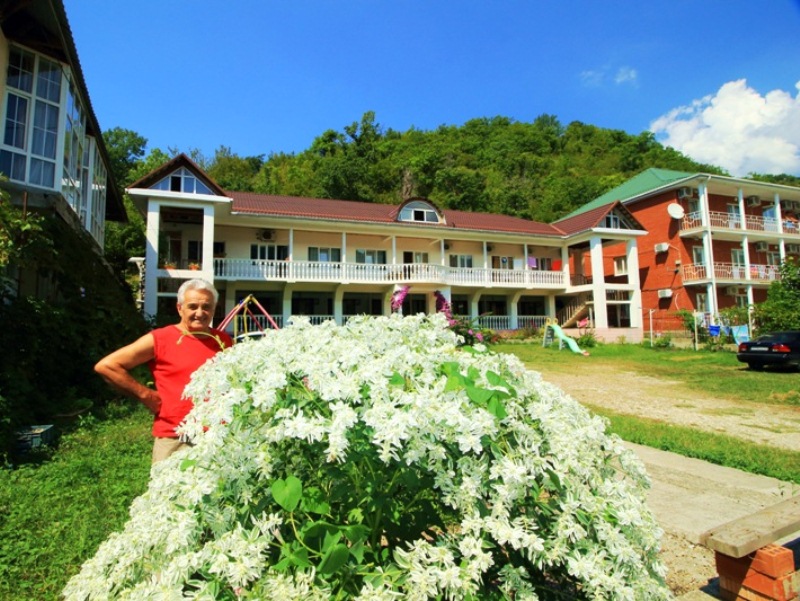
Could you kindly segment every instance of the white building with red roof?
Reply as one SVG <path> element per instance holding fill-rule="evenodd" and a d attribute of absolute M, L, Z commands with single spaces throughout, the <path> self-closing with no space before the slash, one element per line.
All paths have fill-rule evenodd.
<path fill-rule="evenodd" d="M 621 204 L 616 203 L 552 225 L 509 216 L 442 209 L 427 199 L 412 198 L 399 205 L 268 195 L 223 190 L 187 156 L 180 155 L 131 185 L 127 191 L 147 220 L 144 313 L 169 319 L 174 314 L 175 292 L 182 281 L 198 275 L 214 282 L 220 293 L 218 320 L 251 294 L 281 326 L 293 315 L 307 315 L 314 323 L 332 319 L 340 324 L 356 314 L 388 315 L 393 293 L 408 286 L 403 313 L 434 312 L 436 291 L 451 301 L 454 312 L 477 320 L 482 326 L 497 330 L 540 327 L 550 318 L 569 328 L 580 318 L 589 317 L 599 337 L 639 340 L 642 334 L 638 272 L 637 238 L 647 233 Z M 602 272 L 604 247 L 622 245 L 628 250 L 628 277 L 611 281 L 570 272 L 570 265 L 593 264 Z"/>

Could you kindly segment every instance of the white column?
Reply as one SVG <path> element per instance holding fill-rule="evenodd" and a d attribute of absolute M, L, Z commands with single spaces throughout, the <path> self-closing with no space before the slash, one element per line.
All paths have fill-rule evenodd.
<path fill-rule="evenodd" d="M 204 278 L 213 283 L 214 281 L 213 254 L 215 217 L 213 204 L 203 207 L 202 256 L 201 270 Z"/>
<path fill-rule="evenodd" d="M 343 231 L 341 235 L 341 258 L 340 262 L 343 263 L 347 262 L 347 234 Z M 339 323 L 341 322 L 336 322 Z"/>
<path fill-rule="evenodd" d="M 627 257 L 628 282 L 632 289 L 630 296 L 630 324 L 631 328 L 638 328 L 642 327 L 642 305 L 639 273 L 638 250 L 638 243 L 637 239 L 632 239 L 627 241 L 626 247 Z"/>
<path fill-rule="evenodd" d="M 512 294 L 508 297 L 509 309 L 509 329 L 515 330 L 519 329 L 519 315 L 518 304 L 521 297 L 525 291 L 521 290 Z"/>
<path fill-rule="evenodd" d="M 145 270 L 145 285 L 144 314 L 149 317 L 155 317 L 157 310 L 158 268 L 160 217 L 160 205 L 157 201 L 148 200 L 146 231 Z"/>
<path fill-rule="evenodd" d="M 598 237 L 592 237 L 590 241 L 590 252 L 592 271 L 592 284 L 595 327 L 600 328 L 608 328 L 608 323 L 605 278 L 603 262 L 603 256 L 602 239 Z"/>
<path fill-rule="evenodd" d="M 344 325 L 343 304 L 343 298 L 346 286 L 340 285 L 336 287 L 334 294 L 334 321 L 340 325 Z"/>
<path fill-rule="evenodd" d="M 744 194 L 743 189 L 739 188 L 738 191 L 738 206 L 740 218 L 740 229 L 747 230 L 746 221 L 745 207 Z"/>
<path fill-rule="evenodd" d="M 555 294 L 551 294 L 546 296 L 546 315 L 549 317 L 555 318 L 557 313 L 556 304 L 556 298 Z"/>
<path fill-rule="evenodd" d="M 283 289 L 282 308 L 282 313 L 283 327 L 288 326 L 288 321 L 292 311 L 292 296 L 293 286 L 288 285 Z"/>

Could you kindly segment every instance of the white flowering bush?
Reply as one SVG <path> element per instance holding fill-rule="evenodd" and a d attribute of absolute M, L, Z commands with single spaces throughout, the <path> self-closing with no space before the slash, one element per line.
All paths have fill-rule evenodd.
<path fill-rule="evenodd" d="M 108 539 L 65 588 L 66 599 L 276 599 L 355 599 L 366 601 L 405 599 L 669 599 L 657 553 L 661 533 L 645 504 L 646 476 L 639 461 L 606 431 L 605 423 L 511 356 L 458 345 L 443 316 L 352 319 L 345 327 L 297 322 L 256 342 L 241 342 L 198 370 L 186 392 L 199 401 L 182 428 L 197 445 L 154 466 L 148 491 L 134 501 L 126 528 Z"/>

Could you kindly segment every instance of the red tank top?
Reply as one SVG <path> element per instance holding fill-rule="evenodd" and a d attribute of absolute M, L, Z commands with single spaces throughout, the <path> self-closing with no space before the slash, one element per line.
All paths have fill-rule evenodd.
<path fill-rule="evenodd" d="M 193 407 L 192 400 L 181 398 L 193 372 L 220 351 L 233 345 L 231 339 L 224 331 L 211 329 L 208 334 L 198 334 L 184 333 L 178 326 L 172 325 L 153 330 L 154 346 L 154 358 L 148 364 L 161 400 L 160 410 L 154 421 L 152 432 L 154 436 L 174 438 L 178 436 L 175 430 Z"/>

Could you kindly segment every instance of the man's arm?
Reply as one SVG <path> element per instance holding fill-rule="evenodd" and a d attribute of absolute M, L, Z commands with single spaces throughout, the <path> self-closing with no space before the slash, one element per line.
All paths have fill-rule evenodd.
<path fill-rule="evenodd" d="M 111 353 L 99 361 L 95 366 L 95 371 L 110 385 L 116 390 L 143 403 L 152 413 L 157 414 L 160 408 L 161 402 L 158 392 L 141 384 L 130 374 L 130 370 L 149 361 L 154 358 L 155 346 L 153 335 L 148 333 L 134 342 Z"/>

